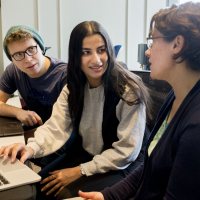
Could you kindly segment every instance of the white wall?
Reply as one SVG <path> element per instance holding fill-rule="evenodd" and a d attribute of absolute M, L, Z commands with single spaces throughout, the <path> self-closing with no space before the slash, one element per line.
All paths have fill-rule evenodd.
<path fill-rule="evenodd" d="M 151 18 L 153 15 L 154 14 L 160 9 L 166 7 L 166 0 L 147 0 L 147 13 L 146 28 L 146 36 L 148 36 L 149 28 L 149 26 Z"/>
<path fill-rule="evenodd" d="M 38 22 L 37 13 L 37 1 L 33 0 L 17 0 L 19 1 L 11 0 L 1 0 L 1 17 L 2 25 L 1 23 L 2 31 L 2 39 L 4 38 L 7 31 L 10 27 L 10 26 L 22 24 L 31 26 L 37 28 L 37 20 Z M 4 52 L 3 55 L 3 61 L 4 69 L 10 61 L 7 58 Z"/>
<path fill-rule="evenodd" d="M 116 44 L 120 44 L 124 47 L 120 50 L 118 59 L 127 63 L 129 69 L 139 69 L 139 64 L 137 61 L 137 44 L 146 42 L 147 29 L 146 20 L 149 25 L 149 19 L 153 12 L 166 5 L 166 0 L 108 0 L 16 0 L 1 0 L 1 16 L 2 22 L 1 26 L 2 30 L 2 35 L 1 40 L 5 35 L 10 26 L 20 24 L 29 25 L 34 27 L 39 30 L 45 41 L 46 46 L 51 46 L 52 48 L 48 50 L 47 55 L 60 58 L 67 61 L 68 43 L 70 34 L 75 25 L 85 20 L 95 20 L 101 23 L 108 32 L 114 45 Z M 4 53 L 3 54 L 2 63 L 4 67 L 5 68 L 9 62 Z M 2 52 L 0 50 L 0 57 L 2 56 Z"/>
<path fill-rule="evenodd" d="M 83 0 L 85 1 L 79 0 L 60 0 L 60 20 L 62 29 L 61 34 L 61 49 L 64 49 L 61 53 L 62 58 L 67 58 L 67 50 L 69 38 L 72 29 L 79 23 L 86 20 L 95 20 L 101 23 L 105 28 L 109 34 L 114 45 L 115 44 L 121 44 L 124 48 L 126 45 L 126 25 L 127 1 L 121 0 Z M 120 56 L 124 61 L 125 55 L 125 50 Z"/>
<path fill-rule="evenodd" d="M 129 69 L 140 69 L 140 65 L 137 61 L 138 51 L 138 44 L 140 43 L 144 43 L 146 39 L 145 40 L 146 24 L 146 1 L 144 0 L 139 0 L 141 1 L 135 0 L 129 0 L 128 3 L 127 23 L 127 47 L 126 45 L 127 51 L 126 50 L 127 55 L 126 60 L 128 64 Z"/>

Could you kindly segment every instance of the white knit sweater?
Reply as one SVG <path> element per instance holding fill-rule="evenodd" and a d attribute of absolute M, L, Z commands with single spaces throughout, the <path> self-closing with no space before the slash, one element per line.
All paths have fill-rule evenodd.
<path fill-rule="evenodd" d="M 102 129 L 104 98 L 104 90 L 102 85 L 96 88 L 89 88 L 87 84 L 85 88 L 83 112 L 80 123 L 79 131 L 83 140 L 83 146 L 85 150 L 94 156 L 92 160 L 82 164 L 82 168 L 85 172 L 87 176 L 99 173 L 104 173 L 111 170 L 125 169 L 130 163 L 136 159 L 141 148 L 145 127 L 146 116 L 144 104 L 130 106 L 122 100 L 119 101 L 116 110 L 116 115 L 119 121 L 117 132 L 118 141 L 117 141 L 112 144 L 112 148 L 106 150 L 102 152 L 103 144 L 102 133 Z M 29 138 L 27 146 L 31 147 L 35 153 L 34 157 L 42 157 L 58 150 L 69 138 L 72 131 L 72 125 L 68 108 L 68 96 L 69 92 L 67 86 L 65 86 L 53 107 L 52 115 L 48 121 L 36 130 L 34 138 Z M 124 95 L 128 95 L 128 93 Z"/>

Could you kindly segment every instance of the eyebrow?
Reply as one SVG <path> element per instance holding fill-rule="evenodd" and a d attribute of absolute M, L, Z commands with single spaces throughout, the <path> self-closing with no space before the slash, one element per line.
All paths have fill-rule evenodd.
<path fill-rule="evenodd" d="M 36 44 L 34 45 L 32 45 L 28 47 L 23 51 L 18 51 L 12 54 L 13 55 L 17 53 L 23 53 L 25 52 L 30 48 L 38 45 Z"/>
<path fill-rule="evenodd" d="M 102 46 L 97 47 L 97 49 L 107 47 L 104 45 L 100 45 Z M 92 50 L 89 48 L 84 48 L 83 46 L 82 50 Z"/>

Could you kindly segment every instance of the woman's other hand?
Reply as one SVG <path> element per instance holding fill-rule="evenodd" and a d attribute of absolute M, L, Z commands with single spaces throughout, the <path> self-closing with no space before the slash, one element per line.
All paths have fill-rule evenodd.
<path fill-rule="evenodd" d="M 83 198 L 83 199 L 90 200 L 104 200 L 103 194 L 100 192 L 85 192 L 79 191 L 79 196 Z"/>
<path fill-rule="evenodd" d="M 50 173 L 51 175 L 46 178 L 40 182 L 42 183 L 40 184 L 46 184 L 42 187 L 41 191 L 44 192 L 46 191 L 46 195 L 50 195 L 51 193 L 56 192 L 55 196 L 56 196 L 61 192 L 63 188 L 74 181 L 78 179 L 82 176 L 81 171 L 79 166 L 72 168 L 68 168 L 54 171 Z"/>

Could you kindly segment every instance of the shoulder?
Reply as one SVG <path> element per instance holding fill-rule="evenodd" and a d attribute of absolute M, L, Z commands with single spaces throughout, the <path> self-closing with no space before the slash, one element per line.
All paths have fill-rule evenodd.
<path fill-rule="evenodd" d="M 10 63 L 5 69 L 5 71 L 21 71 L 12 63 Z"/>
<path fill-rule="evenodd" d="M 197 87 L 197 89 L 192 91 L 187 97 L 184 101 L 181 106 L 177 112 L 176 116 L 173 121 L 173 126 L 176 127 L 177 127 L 177 137 L 183 138 L 192 137 L 191 139 L 197 137 L 199 137 L 200 139 L 199 129 L 200 131 L 200 103 L 199 105 L 200 97 L 200 88 L 198 89 Z"/>
<path fill-rule="evenodd" d="M 52 66 L 55 66 L 61 68 L 67 68 L 67 63 L 61 60 L 56 58 L 48 57 L 50 60 Z"/>
<path fill-rule="evenodd" d="M 67 63 L 59 59 L 49 57 L 51 64 L 50 69 L 49 69 L 47 74 L 50 74 L 52 76 L 56 76 L 57 78 L 62 77 L 61 79 L 65 79 L 66 78 L 67 70 Z M 54 78 L 55 80 L 55 77 Z"/>
<path fill-rule="evenodd" d="M 138 100 L 137 90 L 138 91 L 140 89 L 137 84 L 130 86 L 130 84 L 126 84 L 124 87 L 124 91 L 122 97 L 123 100 L 127 102 L 137 102 Z"/>
<path fill-rule="evenodd" d="M 198 123 L 200 123 L 200 117 L 199 119 L 200 111 L 200 81 L 193 87 L 193 88 L 188 95 L 184 101 L 182 106 L 181 109 L 186 114 L 184 118 L 185 118 L 189 121 L 193 121 L 193 122 L 198 120 Z"/>
<path fill-rule="evenodd" d="M 62 90 L 59 96 L 57 101 L 59 102 L 63 102 L 65 104 L 66 103 L 68 98 L 69 92 L 67 85 L 65 85 L 62 89 Z"/>
<path fill-rule="evenodd" d="M 5 69 L 2 75 L 2 77 L 7 76 L 12 77 L 10 78 L 14 78 L 21 77 L 24 73 L 19 69 L 12 63 L 10 63 Z"/>
<path fill-rule="evenodd" d="M 69 91 L 67 83 L 63 88 L 62 91 L 64 93 L 68 95 L 69 95 L 70 92 Z"/>

